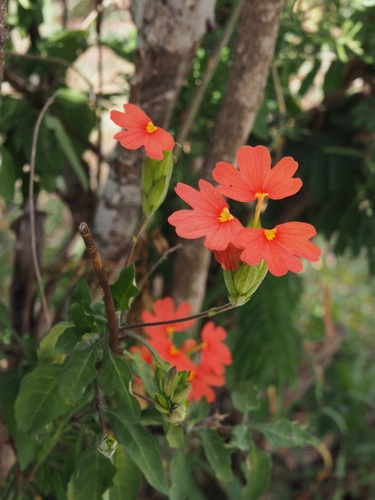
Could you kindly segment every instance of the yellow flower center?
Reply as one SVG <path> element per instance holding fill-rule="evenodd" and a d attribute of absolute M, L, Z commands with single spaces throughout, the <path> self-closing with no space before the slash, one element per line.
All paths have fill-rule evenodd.
<path fill-rule="evenodd" d="M 258 198 L 262 197 L 263 199 L 266 196 L 268 196 L 268 193 L 258 192 L 257 193 L 256 191 L 255 196 Z"/>
<path fill-rule="evenodd" d="M 146 126 L 146 131 L 151 134 L 155 132 L 155 131 L 159 128 L 155 126 L 152 122 L 153 121 L 149 121 Z"/>
<path fill-rule="evenodd" d="M 208 345 L 206 342 L 201 342 L 201 343 L 193 347 L 187 351 L 186 352 L 187 355 L 190 356 L 195 353 L 201 350 L 207 349 Z"/>
<path fill-rule="evenodd" d="M 169 350 L 169 354 L 172 356 L 174 356 L 178 355 L 180 351 L 173 345 L 172 345 Z"/>
<path fill-rule="evenodd" d="M 277 230 L 276 228 L 272 229 L 266 229 L 264 230 L 264 234 L 268 241 L 270 241 L 274 240 L 276 236 Z"/>
<path fill-rule="evenodd" d="M 225 222 L 233 219 L 234 218 L 232 214 L 230 213 L 228 208 L 226 206 L 221 212 L 218 218 L 219 221 L 221 222 Z"/>

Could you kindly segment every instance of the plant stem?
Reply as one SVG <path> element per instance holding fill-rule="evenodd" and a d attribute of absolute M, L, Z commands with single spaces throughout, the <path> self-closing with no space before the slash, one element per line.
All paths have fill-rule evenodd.
<path fill-rule="evenodd" d="M 156 326 L 172 324 L 177 323 L 208 317 L 214 316 L 221 313 L 231 309 L 235 308 L 236 306 L 230 303 L 228 303 L 222 306 L 214 307 L 208 310 L 191 316 L 163 321 L 147 323 L 140 323 L 131 325 L 123 326 L 118 329 L 119 333 L 128 332 L 128 330 L 132 330 L 140 328 Z M 124 340 L 128 335 L 120 335 L 120 340 Z M 136 335 L 141 338 L 143 338 L 133 333 L 133 336 Z M 144 341 L 144 339 L 141 340 Z"/>
<path fill-rule="evenodd" d="M 144 214 L 139 224 L 137 232 L 133 238 L 131 246 L 130 246 L 128 254 L 123 267 L 127 267 L 130 263 L 137 243 L 140 236 L 148 221 L 148 219 Z"/>
<path fill-rule="evenodd" d="M 29 193 L 30 226 L 31 238 L 31 250 L 34 268 L 38 284 L 42 305 L 43 311 L 48 329 L 51 327 L 51 318 L 46 297 L 44 291 L 42 278 L 39 263 L 36 243 L 35 222 L 34 188 L 35 173 L 36 155 L 37 145 L 40 127 L 44 117 L 48 109 L 54 102 L 55 98 L 59 91 L 57 89 L 49 98 L 44 105 L 39 115 L 34 129 L 32 143 L 30 166 Z"/>
<path fill-rule="evenodd" d="M 122 349 L 119 340 L 119 332 L 116 312 L 107 275 L 103 267 L 102 261 L 94 240 L 86 222 L 82 222 L 78 229 L 84 241 L 90 257 L 103 294 L 103 298 L 105 306 L 108 324 L 109 334 L 109 345 L 114 354 L 118 355 L 122 353 Z"/>

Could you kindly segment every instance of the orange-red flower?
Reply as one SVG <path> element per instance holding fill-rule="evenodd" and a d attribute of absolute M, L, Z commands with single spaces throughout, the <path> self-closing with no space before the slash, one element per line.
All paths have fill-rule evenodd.
<path fill-rule="evenodd" d="M 204 396 L 209 403 L 213 402 L 215 398 L 215 393 L 212 387 L 217 387 L 225 385 L 225 379 L 223 374 L 219 374 L 208 371 L 203 364 L 195 366 L 193 370 L 190 373 L 189 380 L 192 384 L 192 389 L 189 395 L 188 399 L 191 400 L 200 401 Z"/>
<path fill-rule="evenodd" d="M 147 311 L 143 311 L 141 315 L 142 321 L 146 323 L 163 322 L 171 319 L 171 323 L 166 325 L 148 326 L 144 328 L 145 333 L 152 338 L 158 338 L 170 336 L 176 331 L 183 331 L 190 327 L 194 322 L 194 320 L 174 323 L 174 320 L 189 316 L 191 312 L 191 305 L 187 302 L 183 302 L 176 307 L 172 298 L 170 297 L 164 297 L 166 298 L 156 300 L 153 306 L 153 312 Z"/>
<path fill-rule="evenodd" d="M 214 256 L 216 260 L 220 263 L 223 270 L 235 271 L 239 268 L 240 255 L 243 250 L 238 248 L 231 243 L 230 243 L 226 250 L 222 251 L 213 251 Z"/>
<path fill-rule="evenodd" d="M 123 147 L 132 150 L 140 148 L 141 146 L 145 146 L 146 155 L 153 159 L 159 160 L 163 160 L 163 151 L 169 151 L 173 149 L 175 143 L 173 138 L 168 132 L 161 128 L 154 125 L 151 119 L 137 106 L 133 104 L 124 104 L 124 109 L 125 113 L 116 110 L 112 110 L 110 114 L 111 120 L 117 125 L 125 129 L 115 134 L 114 139 L 119 140 Z"/>
<path fill-rule="evenodd" d="M 190 374 L 189 380 L 192 384 L 192 390 L 188 399 L 198 401 L 205 396 L 208 402 L 212 402 L 216 396 L 213 387 L 223 386 L 225 382 L 224 374 L 226 365 L 230 365 L 232 361 L 231 352 L 223 342 L 227 335 L 223 327 L 216 327 L 212 321 L 206 323 L 201 332 L 201 342 L 197 343 L 195 339 L 189 338 L 183 342 L 176 340 L 174 334 L 187 328 L 191 325 L 192 321 L 187 321 L 180 323 L 172 323 L 179 317 L 185 317 L 190 311 L 190 305 L 186 302 L 175 308 L 173 301 L 170 297 L 157 300 L 154 305 L 154 313 L 144 311 L 141 316 L 145 322 L 172 320 L 166 325 L 161 325 L 152 327 L 148 326 L 143 327 L 149 337 L 147 341 L 165 361 L 176 367 L 178 371 L 188 370 Z M 143 344 L 142 346 L 134 346 L 130 349 L 132 353 L 139 352 L 144 361 L 153 366 L 152 354 Z"/>
<path fill-rule="evenodd" d="M 303 265 L 299 257 L 307 259 L 311 261 L 318 261 L 321 254 L 320 248 L 309 240 L 316 234 L 315 228 L 310 224 L 299 222 L 290 222 L 275 226 L 273 229 L 255 228 L 246 228 L 239 231 L 236 240 L 236 244 L 244 249 L 241 254 L 241 260 L 249 265 L 255 265 L 265 259 L 267 267 L 272 274 L 276 276 L 281 276 L 287 273 L 287 271 L 298 272 L 302 271 Z"/>
<path fill-rule="evenodd" d="M 213 172 L 213 176 L 216 181 L 221 184 L 217 189 L 226 196 L 237 201 L 249 202 L 261 197 L 267 197 L 273 199 L 281 199 L 292 195 L 299 191 L 302 185 L 301 179 L 292 177 L 298 168 L 298 163 L 290 157 L 284 157 L 271 170 L 271 158 L 267 149 L 263 146 L 249 147 L 251 146 L 242 146 L 237 153 L 237 159 L 238 169 L 228 162 L 218 162 Z"/>
<path fill-rule="evenodd" d="M 180 210 L 172 214 L 168 219 L 169 223 L 175 226 L 177 234 L 183 238 L 192 239 L 199 238 L 205 236 L 204 245 L 211 250 L 224 251 L 234 239 L 239 229 L 243 227 L 239 220 L 230 213 L 228 204 L 214 186 L 204 180 L 200 180 L 199 183 L 200 192 L 183 183 L 178 183 L 175 189 L 176 193 L 187 203 L 194 209 L 192 210 Z"/>
<path fill-rule="evenodd" d="M 212 321 L 208 321 L 204 326 L 201 333 L 202 344 L 201 355 L 201 365 L 204 366 L 205 370 L 218 374 L 223 374 L 225 370 L 224 365 L 230 365 L 232 362 L 232 356 L 228 347 L 223 342 L 227 336 L 226 331 L 221 327 L 216 327 Z"/>

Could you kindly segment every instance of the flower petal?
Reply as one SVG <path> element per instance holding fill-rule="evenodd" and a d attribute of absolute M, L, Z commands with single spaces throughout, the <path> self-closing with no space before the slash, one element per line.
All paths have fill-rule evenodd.
<path fill-rule="evenodd" d="M 214 179 L 222 185 L 216 187 L 220 193 L 230 198 L 238 201 L 247 202 L 252 201 L 256 199 L 255 194 L 250 191 L 239 171 L 232 165 L 226 162 L 218 162 L 212 174 Z"/>
<path fill-rule="evenodd" d="M 266 185 L 266 190 L 268 193 L 268 197 L 272 199 L 282 199 L 295 194 L 299 191 L 302 186 L 302 182 L 301 179 L 293 177 L 298 167 L 298 163 L 291 157 L 284 157 L 271 169 L 269 179 Z"/>

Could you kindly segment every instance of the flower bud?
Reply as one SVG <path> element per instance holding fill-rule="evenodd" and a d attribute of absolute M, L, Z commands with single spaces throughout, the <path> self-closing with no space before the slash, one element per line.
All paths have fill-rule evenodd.
<path fill-rule="evenodd" d="M 165 419 L 169 422 L 173 424 L 177 425 L 181 424 L 186 417 L 187 416 L 188 408 L 188 402 L 184 402 L 186 403 L 176 406 L 170 413 L 170 414 L 165 416 Z"/>
<path fill-rule="evenodd" d="M 109 435 L 105 435 L 101 441 L 97 449 L 102 454 L 108 458 L 111 458 L 115 452 L 117 448 L 118 444 L 116 440 L 113 436 Z"/>
<path fill-rule="evenodd" d="M 174 404 L 175 403 L 180 404 L 184 402 L 188 396 L 193 386 L 189 383 L 177 387 L 173 394 L 173 395 L 172 399 Z"/>
<path fill-rule="evenodd" d="M 254 266 L 250 266 L 244 263 L 241 263 L 238 269 L 234 271 L 227 270 L 223 271 L 224 279 L 228 292 L 228 298 L 230 303 L 236 306 L 241 306 L 248 302 L 262 282 L 267 273 L 267 269 L 265 261 L 263 259 L 260 263 Z"/>
<path fill-rule="evenodd" d="M 145 157 L 142 168 L 142 206 L 144 214 L 149 217 L 158 209 L 165 199 L 168 189 L 173 167 L 173 160 L 172 151 L 164 151 L 164 157 L 161 161 Z"/>
<path fill-rule="evenodd" d="M 167 373 L 164 378 L 164 393 L 167 397 L 171 397 L 177 385 L 178 381 L 178 372 L 176 366 L 173 366 Z"/>
<path fill-rule="evenodd" d="M 168 398 L 164 395 L 157 393 L 153 396 L 155 407 L 156 409 L 162 413 L 167 414 L 169 414 L 170 410 L 170 403 Z"/>

